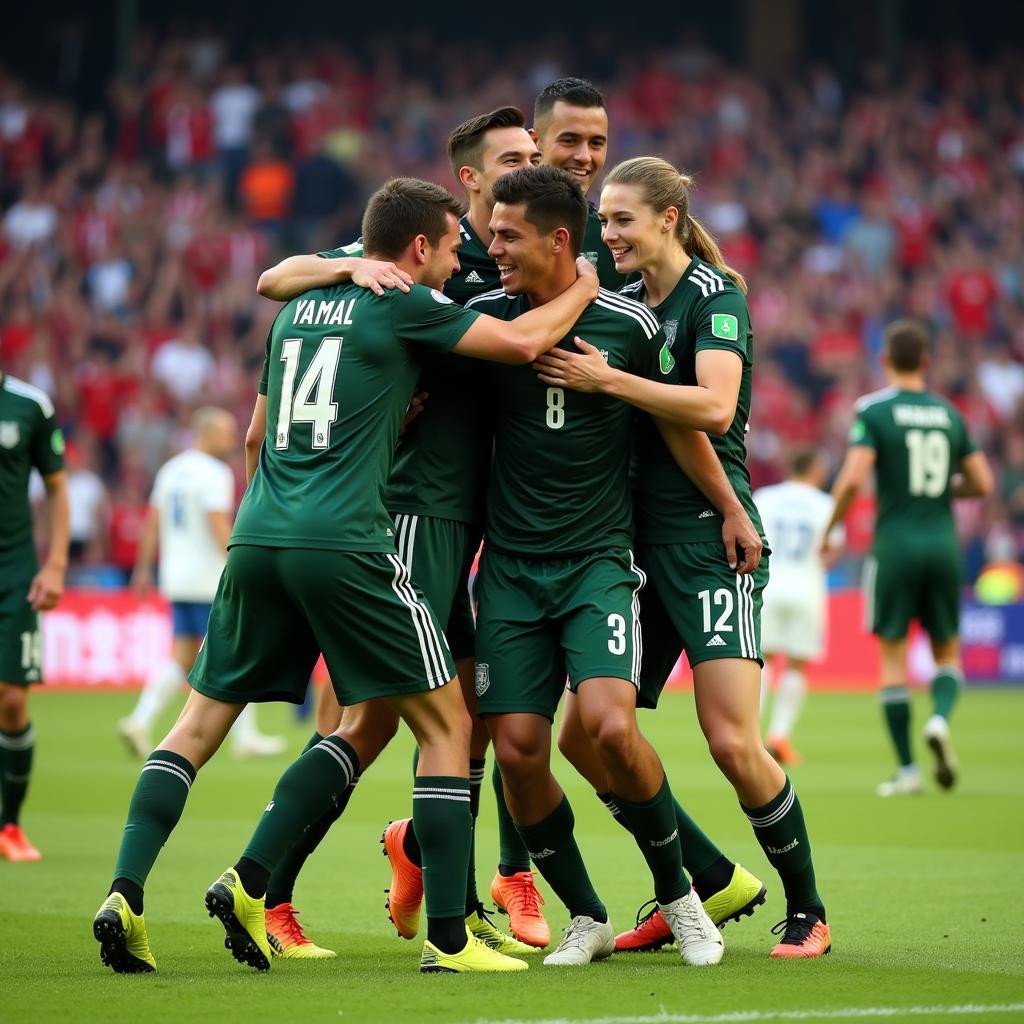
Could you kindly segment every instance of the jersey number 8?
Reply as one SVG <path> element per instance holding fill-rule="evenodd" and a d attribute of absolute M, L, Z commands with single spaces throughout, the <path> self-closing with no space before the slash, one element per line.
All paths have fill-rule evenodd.
<path fill-rule="evenodd" d="M 276 431 L 275 448 L 282 450 L 289 448 L 291 425 L 295 423 L 310 423 L 312 427 L 311 447 L 315 450 L 326 449 L 330 446 L 330 429 L 338 414 L 338 406 L 332 399 L 343 339 L 339 337 L 324 337 L 296 387 L 295 382 L 303 343 L 301 339 L 288 339 L 283 342 L 281 360 L 285 365 L 281 386 L 281 398 Z"/>
<path fill-rule="evenodd" d="M 557 387 L 548 387 L 546 395 L 547 404 L 546 413 L 546 424 L 549 429 L 557 430 L 564 426 L 565 420 L 564 389 Z"/>

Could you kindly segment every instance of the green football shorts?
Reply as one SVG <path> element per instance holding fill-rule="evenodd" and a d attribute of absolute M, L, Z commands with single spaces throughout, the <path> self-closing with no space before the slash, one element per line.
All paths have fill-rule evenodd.
<path fill-rule="evenodd" d="M 455 660 L 473 656 L 475 647 L 475 627 L 468 590 L 468 579 L 479 543 L 479 530 L 460 521 L 400 513 L 394 516 L 397 549 L 399 556 L 409 569 L 412 579 L 422 592 L 439 621 L 446 624 L 445 633 Z"/>
<path fill-rule="evenodd" d="M 874 552 L 865 562 L 863 573 L 866 627 L 883 639 L 898 640 L 907 636 L 911 622 L 916 619 L 932 640 L 942 642 L 958 635 L 959 629 L 962 577 L 960 549 L 947 544 L 922 545 L 904 542 L 898 548 L 876 543 Z"/>
<path fill-rule="evenodd" d="M 42 683 L 40 616 L 26 600 L 33 577 L 29 577 L 10 581 L 4 580 L 0 592 L 0 682 L 23 686 Z"/>
<path fill-rule="evenodd" d="M 322 650 L 339 703 L 346 707 L 373 698 L 421 692 L 443 685 L 454 677 L 454 667 L 447 643 L 432 610 L 396 553 L 356 552 L 237 545 L 230 548 L 210 617 L 207 636 L 189 678 L 195 691 L 227 703 L 303 702 L 310 674 Z"/>
<path fill-rule="evenodd" d="M 768 556 L 764 554 L 754 574 L 739 575 L 729 568 L 721 541 L 638 546 L 637 560 L 650 582 L 640 601 L 645 643 L 638 707 L 655 708 L 662 690 L 681 652 L 685 651 L 691 667 L 705 661 L 736 658 L 751 659 L 763 664 L 760 645 L 762 594 L 768 579 Z"/>
<path fill-rule="evenodd" d="M 628 550 L 607 550 L 564 558 L 525 558 L 484 549 L 476 585 L 478 603 L 476 685 L 479 713 L 537 713 L 552 720 L 567 679 L 573 692 L 585 679 L 604 677 L 624 679 L 638 685 L 642 649 L 639 614 L 639 595 L 645 580 Z"/>

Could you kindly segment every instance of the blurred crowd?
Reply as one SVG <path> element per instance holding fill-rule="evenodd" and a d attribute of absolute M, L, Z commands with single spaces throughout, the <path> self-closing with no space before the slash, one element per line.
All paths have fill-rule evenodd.
<path fill-rule="evenodd" d="M 130 568 L 152 476 L 162 460 L 188 442 L 188 416 L 198 404 L 223 404 L 247 424 L 274 304 L 255 296 L 258 272 L 285 254 L 341 244 L 356 238 L 363 200 L 388 174 L 412 174 L 456 186 L 444 157 L 447 133 L 464 118 L 513 101 L 529 112 L 535 92 L 561 74 L 587 75 L 606 92 L 611 124 L 609 162 L 644 153 L 661 154 L 698 178 L 693 210 L 719 238 L 728 260 L 748 277 L 757 355 L 749 448 L 755 486 L 778 479 L 794 446 L 817 445 L 837 467 L 856 397 L 882 384 L 877 355 L 885 322 L 908 313 L 929 320 L 935 335 L 932 384 L 955 402 L 998 469 L 997 498 L 957 510 L 971 576 L 988 560 L 1020 560 L 1024 537 L 1024 52 L 978 62 L 957 49 L 906 54 L 895 77 L 874 63 L 843 80 L 824 67 L 809 66 L 770 81 L 726 64 L 696 42 L 624 55 L 610 34 L 594 29 L 583 50 L 552 47 L 496 61 L 492 53 L 413 36 L 399 53 L 391 38 L 353 52 L 331 38 L 239 53 L 214 33 L 139 37 L 127 69 L 107 85 L 103 109 L 80 110 L 72 99 L 40 93 L 0 68 L 0 367 L 50 392 L 68 438 L 75 560 L 79 579 L 116 578 Z M 849 530 L 854 553 L 870 543 L 871 497 L 856 507 Z"/>

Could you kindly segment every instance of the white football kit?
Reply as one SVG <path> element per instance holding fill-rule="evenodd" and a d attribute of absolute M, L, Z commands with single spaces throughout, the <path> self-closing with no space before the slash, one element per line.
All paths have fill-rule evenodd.
<path fill-rule="evenodd" d="M 832 497 L 813 486 L 795 481 L 786 482 L 759 489 L 753 496 L 761 516 L 767 540 L 771 550 L 769 582 L 764 591 L 762 617 L 762 649 L 767 653 L 780 653 L 804 660 L 819 660 L 824 652 L 827 621 L 827 599 L 826 576 L 819 554 L 833 507 Z"/>
<path fill-rule="evenodd" d="M 233 513 L 235 485 L 233 473 L 226 463 L 198 450 L 189 449 L 170 459 L 157 473 L 150 502 L 159 511 L 159 582 L 161 593 L 170 602 L 212 603 L 227 558 L 209 522 L 209 512 Z"/>

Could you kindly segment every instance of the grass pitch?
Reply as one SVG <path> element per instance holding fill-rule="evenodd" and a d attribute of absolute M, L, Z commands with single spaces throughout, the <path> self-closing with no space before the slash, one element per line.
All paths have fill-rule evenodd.
<path fill-rule="evenodd" d="M 535 958 L 528 973 L 511 976 L 419 976 L 419 943 L 397 939 L 382 907 L 389 874 L 377 840 L 387 820 L 409 814 L 411 742 L 404 734 L 363 779 L 346 814 L 308 864 L 294 897 L 310 935 L 339 953 L 335 962 L 276 961 L 266 976 L 238 966 L 222 946 L 223 930 L 203 910 L 204 889 L 240 854 L 277 778 L 311 731 L 282 706 L 261 710 L 261 727 L 290 736 L 290 754 L 265 761 L 234 761 L 225 749 L 198 777 L 181 823 L 157 863 L 147 890 L 146 916 L 158 973 L 118 977 L 100 966 L 90 921 L 106 892 L 138 764 L 127 757 L 114 734 L 114 723 L 131 706 L 131 695 L 47 692 L 32 694 L 37 738 L 36 770 L 23 825 L 45 857 L 41 864 L 0 864 L 2 1019 L 20 1022 L 102 1020 L 150 1024 L 166 1021 L 408 1021 L 422 1022 L 601 1021 L 613 1024 L 716 1021 L 894 1019 L 1024 1021 L 1024 692 L 991 690 L 969 692 L 956 710 L 955 736 L 965 776 L 955 793 L 885 801 L 873 794 L 892 762 L 873 695 L 812 694 L 795 740 L 807 761 L 792 772 L 809 823 L 819 880 L 833 932 L 834 955 L 817 962 L 771 962 L 769 929 L 784 914 L 781 886 L 761 853 L 731 791 L 707 756 L 688 694 L 668 694 L 659 713 L 642 715 L 642 726 L 663 755 L 675 793 L 727 853 L 766 881 L 769 901 L 752 918 L 727 926 L 725 961 L 715 969 L 684 969 L 674 951 L 618 956 L 579 970 L 546 968 Z M 562 762 L 556 770 L 574 805 L 580 846 L 617 931 L 629 927 L 652 885 L 641 855 L 581 780 Z M 497 849 L 493 803 L 485 787 L 477 841 L 480 892 L 487 894 Z M 553 933 L 567 924 L 564 910 L 542 884 Z M 924 723 L 928 704 L 923 694 L 915 701 L 915 728 Z"/>

